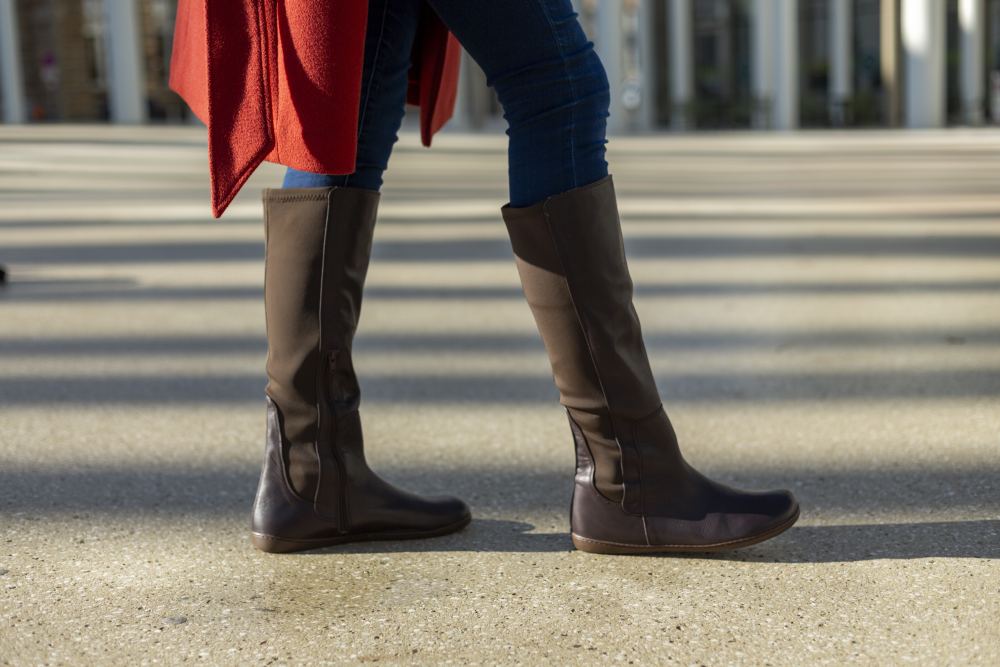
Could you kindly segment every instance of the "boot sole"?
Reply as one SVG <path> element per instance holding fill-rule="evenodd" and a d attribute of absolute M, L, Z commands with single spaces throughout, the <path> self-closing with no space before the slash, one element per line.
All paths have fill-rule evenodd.
<path fill-rule="evenodd" d="M 782 533 L 793 526 L 799 518 L 799 508 L 796 508 L 795 513 L 787 520 L 763 533 L 736 540 L 703 545 L 638 545 L 601 541 L 572 534 L 572 542 L 577 549 L 588 553 L 612 555 L 627 555 L 661 553 L 697 553 L 729 551 L 753 545 L 770 539 Z"/>
<path fill-rule="evenodd" d="M 471 522 L 471 516 L 467 516 L 459 521 L 431 530 L 419 531 L 407 530 L 339 535 L 327 538 L 301 540 L 275 537 L 270 535 L 255 532 L 251 532 L 251 541 L 254 547 L 268 553 L 288 553 L 304 551 L 357 542 L 405 540 L 436 537 L 446 535 L 461 530 Z"/>

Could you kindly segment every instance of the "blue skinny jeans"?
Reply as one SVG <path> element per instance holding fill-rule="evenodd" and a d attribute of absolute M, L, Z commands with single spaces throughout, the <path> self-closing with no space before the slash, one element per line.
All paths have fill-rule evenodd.
<path fill-rule="evenodd" d="M 599 180 L 609 174 L 605 159 L 606 127 L 610 99 L 608 80 L 603 66 L 582 29 L 570 0 L 426 0 L 486 74 L 488 84 L 495 89 L 508 126 L 508 170 L 510 206 L 529 206 L 552 195 Z M 344 175 L 324 175 L 289 169 L 282 185 L 287 188 L 346 186 L 378 190 L 404 115 L 408 70 L 421 7 L 425 0 L 370 0 L 364 59 L 355 172 Z"/>

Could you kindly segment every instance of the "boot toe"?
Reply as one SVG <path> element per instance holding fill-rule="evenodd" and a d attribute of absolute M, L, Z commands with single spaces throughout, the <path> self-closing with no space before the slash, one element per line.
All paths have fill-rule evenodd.
<path fill-rule="evenodd" d="M 422 497 L 416 502 L 411 502 L 408 507 L 402 508 L 397 518 L 399 523 L 388 530 L 395 530 L 401 529 L 429 536 L 443 535 L 460 530 L 471 522 L 471 511 L 468 505 L 457 497 L 443 495 L 441 496 Z"/>
<path fill-rule="evenodd" d="M 734 539 L 753 539 L 759 536 L 771 537 L 790 527 L 794 524 L 798 517 L 799 511 L 799 503 L 793 494 L 787 490 L 776 490 L 756 494 L 755 501 L 749 513 L 742 515 L 746 517 L 744 525 L 734 533 Z"/>
<path fill-rule="evenodd" d="M 782 508 L 779 518 L 778 523 L 783 523 L 798 515 L 799 511 L 799 504 L 796 498 L 792 492 L 788 490 L 780 490 L 773 493 L 778 497 L 777 502 Z"/>
<path fill-rule="evenodd" d="M 799 506 L 793 494 L 786 490 L 758 492 L 743 492 L 724 487 L 726 491 L 716 508 L 699 519 L 684 521 L 673 519 L 653 523 L 658 539 L 667 544 L 698 546 L 705 547 L 709 550 L 725 550 L 748 546 L 775 536 L 792 526 L 798 518 Z"/>
<path fill-rule="evenodd" d="M 355 503 L 351 518 L 351 533 L 383 533 L 399 535 L 411 534 L 415 537 L 443 535 L 461 529 L 471 521 L 471 512 L 467 504 L 458 498 L 449 495 L 433 496 L 423 496 L 407 492 L 386 484 L 381 495 L 367 497 L 368 502 L 363 505 Z"/>
<path fill-rule="evenodd" d="M 436 523 L 445 526 L 456 524 L 466 525 L 471 519 L 471 508 L 462 500 L 453 496 L 444 495 L 442 496 L 435 496 L 427 499 L 428 504 L 432 507 L 431 511 Z"/>

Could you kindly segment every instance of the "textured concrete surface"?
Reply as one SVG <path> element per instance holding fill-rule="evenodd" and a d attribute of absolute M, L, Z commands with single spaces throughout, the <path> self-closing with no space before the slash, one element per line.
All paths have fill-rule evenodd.
<path fill-rule="evenodd" d="M 990 131 L 619 138 L 610 145 L 640 314 L 659 383 L 691 462 L 727 482 L 752 487 L 790 486 L 804 505 L 800 524 L 776 540 L 734 554 L 705 557 L 598 557 L 574 552 L 567 536 L 573 449 L 542 348 L 520 291 L 498 208 L 506 199 L 503 137 L 442 136 L 429 152 L 404 135 L 388 175 L 357 351 L 370 458 L 387 477 L 421 491 L 452 491 L 469 499 L 477 518 L 466 532 L 437 540 L 353 546 L 294 556 L 268 556 L 252 550 L 246 533 L 264 432 L 261 188 L 278 183 L 278 168 L 262 168 L 223 221 L 208 217 L 203 134 L 195 128 L 0 127 L 0 260 L 11 270 L 11 283 L 0 291 L 0 664 L 524 663 L 997 665 L 1000 650 L 1000 132 Z"/>

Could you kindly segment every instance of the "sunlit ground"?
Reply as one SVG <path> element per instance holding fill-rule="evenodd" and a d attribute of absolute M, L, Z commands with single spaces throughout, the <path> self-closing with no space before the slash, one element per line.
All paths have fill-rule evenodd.
<path fill-rule="evenodd" d="M 638 310 L 659 385 L 691 462 L 726 482 L 747 487 L 792 487 L 804 507 L 799 525 L 773 541 L 727 556 L 672 558 L 600 557 L 574 552 L 567 533 L 573 456 L 566 420 L 517 277 L 498 207 L 506 201 L 504 138 L 445 134 L 424 150 L 413 133 L 403 135 L 387 176 L 356 352 L 370 460 L 388 477 L 420 491 L 451 491 L 469 500 L 477 520 L 462 534 L 423 542 L 364 545 L 285 557 L 255 553 L 248 541 L 249 509 L 263 446 L 263 239 L 258 192 L 280 182 L 280 168 L 264 166 L 222 221 L 209 218 L 203 131 L 196 128 L 0 127 L 0 260 L 11 274 L 0 294 L 0 656 L 14 664 L 205 660 L 212 663 L 402 661 L 473 663 L 566 661 L 707 664 L 877 663 L 996 664 L 1000 661 L 1000 131 L 880 132 L 635 137 L 612 140 L 609 157 L 619 197 Z"/>

